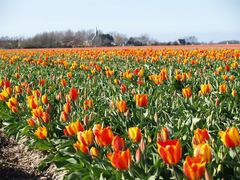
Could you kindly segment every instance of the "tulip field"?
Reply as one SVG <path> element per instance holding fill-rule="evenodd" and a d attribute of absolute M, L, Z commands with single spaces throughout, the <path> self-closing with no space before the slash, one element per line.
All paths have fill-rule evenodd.
<path fill-rule="evenodd" d="M 31 149 L 43 151 L 47 156 L 39 165 L 38 170 L 43 172 L 52 163 L 56 165 L 59 171 L 65 171 L 64 179 L 168 179 L 240 179 L 240 48 L 207 48 L 203 49 L 195 48 L 189 49 L 159 48 L 122 48 L 60 49 L 10 50 L 0 50 L 0 126 L 9 137 L 13 136 L 18 140 L 22 138 L 27 138 L 26 145 Z"/>

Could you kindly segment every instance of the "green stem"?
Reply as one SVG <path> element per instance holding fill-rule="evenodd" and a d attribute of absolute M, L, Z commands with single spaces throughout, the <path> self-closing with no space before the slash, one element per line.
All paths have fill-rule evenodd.
<path fill-rule="evenodd" d="M 172 172 L 172 174 L 175 179 L 178 180 L 178 178 L 177 174 L 173 165 L 171 166 Z"/>

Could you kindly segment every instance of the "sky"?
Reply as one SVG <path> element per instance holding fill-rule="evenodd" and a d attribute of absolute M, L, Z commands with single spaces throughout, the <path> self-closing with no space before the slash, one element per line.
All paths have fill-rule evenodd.
<path fill-rule="evenodd" d="M 231 40 L 233 39 L 240 40 L 240 0 L 0 0 L 0 36 L 19 37 L 31 37 L 38 33 L 45 32 L 66 30 L 70 29 L 74 31 L 99 28 L 105 33 L 110 32 L 117 32 L 131 36 L 138 36 L 143 34 L 147 34 L 152 38 L 161 41 L 171 41 L 193 35 L 197 37 L 198 41 L 203 41 L 207 42 L 211 41 L 216 42 L 224 40 Z"/>

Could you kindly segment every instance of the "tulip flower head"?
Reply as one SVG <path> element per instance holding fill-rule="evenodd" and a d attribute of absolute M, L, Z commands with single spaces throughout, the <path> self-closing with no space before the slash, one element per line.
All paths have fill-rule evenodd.
<path fill-rule="evenodd" d="M 47 128 L 45 127 L 38 127 L 34 134 L 40 139 L 45 139 L 47 137 L 48 133 Z"/>
<path fill-rule="evenodd" d="M 117 135 L 113 138 L 112 143 L 112 147 L 114 151 L 120 151 L 124 150 L 125 146 L 125 142 L 124 139 Z"/>
<path fill-rule="evenodd" d="M 103 127 L 99 124 L 96 124 L 93 128 L 93 132 L 95 136 L 95 140 L 98 145 L 102 146 L 106 146 L 112 144 L 112 141 L 114 137 L 113 133 L 110 127 L 102 128 Z"/>
<path fill-rule="evenodd" d="M 139 94 L 135 95 L 135 97 L 136 105 L 139 107 L 144 107 L 148 105 L 148 94 Z"/>
<path fill-rule="evenodd" d="M 197 156 L 202 156 L 205 162 L 208 163 L 212 160 L 212 155 L 210 145 L 206 143 L 202 144 L 199 144 L 194 147 L 194 154 L 195 158 Z"/>
<path fill-rule="evenodd" d="M 128 170 L 130 166 L 131 160 L 131 154 L 129 149 L 125 150 L 127 151 L 118 151 L 113 153 L 109 153 L 107 156 L 111 162 L 112 165 L 116 168 L 120 170 Z"/>
<path fill-rule="evenodd" d="M 210 138 L 209 134 L 207 130 L 208 129 L 203 128 L 205 129 L 201 129 L 197 128 L 198 129 L 194 130 L 194 136 L 192 140 L 194 146 L 195 145 L 202 144 L 207 142 Z"/>
<path fill-rule="evenodd" d="M 182 150 L 180 142 L 178 139 L 173 139 L 175 140 L 166 140 L 165 142 L 161 141 L 158 141 L 157 144 L 158 148 L 158 152 L 164 162 L 165 163 L 171 165 L 177 164 L 180 160 L 182 155 Z"/>
<path fill-rule="evenodd" d="M 219 132 L 219 136 L 220 136 L 222 141 L 225 146 L 229 148 L 233 148 L 239 146 L 240 146 L 240 137 L 238 129 L 234 127 L 230 128 L 226 128 L 228 129 L 225 131 L 221 131 Z"/>
<path fill-rule="evenodd" d="M 193 157 L 187 156 L 184 162 L 183 167 L 183 171 L 186 176 L 187 178 L 188 176 L 188 179 L 192 180 L 196 180 L 200 179 L 203 175 L 205 171 L 206 162 L 205 162 L 203 157 L 201 156 Z"/>
<path fill-rule="evenodd" d="M 127 111 L 126 101 L 122 100 L 120 101 L 116 101 L 116 106 L 118 110 L 118 112 L 123 113 Z"/>
<path fill-rule="evenodd" d="M 132 127 L 128 129 L 128 135 L 131 140 L 136 143 L 140 142 L 142 138 L 141 132 L 140 128 L 136 127 Z"/>

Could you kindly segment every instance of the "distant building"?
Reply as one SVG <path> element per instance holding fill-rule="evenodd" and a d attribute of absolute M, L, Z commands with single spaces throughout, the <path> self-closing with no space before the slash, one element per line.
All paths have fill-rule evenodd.
<path fill-rule="evenodd" d="M 99 33 L 98 29 L 96 27 L 96 31 L 95 34 L 91 37 L 89 37 L 90 40 L 84 42 L 84 46 L 113 46 L 115 45 L 113 37 L 109 34 L 103 34 Z"/>
<path fill-rule="evenodd" d="M 186 40 L 184 39 L 178 39 L 177 42 L 179 45 L 186 45 Z"/>

